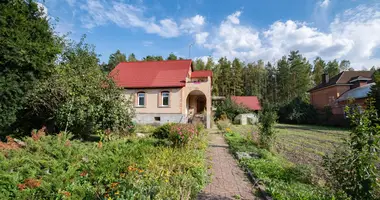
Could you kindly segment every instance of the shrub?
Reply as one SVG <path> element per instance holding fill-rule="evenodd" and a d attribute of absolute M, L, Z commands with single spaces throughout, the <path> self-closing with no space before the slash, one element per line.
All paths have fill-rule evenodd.
<path fill-rule="evenodd" d="M 279 118 L 279 122 L 283 123 L 304 124 L 315 124 L 317 121 L 317 112 L 316 110 L 310 103 L 306 102 L 300 98 L 295 99 L 289 103 L 279 108 L 278 114 Z"/>
<path fill-rule="evenodd" d="M 144 124 L 145 125 L 139 124 L 135 126 L 135 132 L 146 133 L 154 133 L 157 127 L 152 125 Z"/>
<path fill-rule="evenodd" d="M 380 189 L 379 182 L 379 173 L 376 165 L 379 161 L 379 154 L 378 150 L 380 146 L 379 141 L 380 129 L 379 120 L 373 100 L 369 99 L 367 102 L 367 107 L 362 113 L 356 106 L 346 107 L 346 113 L 348 113 L 348 117 L 351 121 L 352 128 L 349 140 L 345 142 L 343 146 L 339 148 L 331 155 L 324 157 L 325 162 L 324 165 L 331 176 L 330 179 L 330 183 L 338 194 L 343 191 L 344 193 L 353 199 L 379 199 L 380 197 L 379 193 Z"/>
<path fill-rule="evenodd" d="M 241 105 L 237 104 L 230 99 L 232 98 L 228 98 L 223 101 L 223 102 L 218 105 L 217 105 L 214 117 L 215 117 L 216 120 L 222 119 L 222 116 L 225 115 L 229 118 L 232 122 L 237 115 L 251 112 L 250 110 L 246 108 Z"/>
<path fill-rule="evenodd" d="M 192 139 L 198 135 L 198 134 L 197 130 L 195 126 L 191 124 L 176 124 L 171 127 L 169 135 L 169 140 L 172 141 L 175 146 L 184 146 L 188 144 Z"/>
<path fill-rule="evenodd" d="M 275 127 L 274 128 L 277 119 L 277 115 L 275 111 L 271 108 L 268 106 L 264 106 L 264 109 L 260 116 L 259 133 L 260 139 L 259 137 L 260 142 L 260 146 L 261 145 L 267 149 L 270 149 L 275 139 L 275 132 L 276 134 Z"/>
<path fill-rule="evenodd" d="M 160 126 L 156 128 L 154 132 L 153 133 L 153 137 L 160 139 L 165 139 L 169 138 L 170 131 L 172 126 L 176 124 L 172 123 L 167 123 L 165 124 Z"/>
<path fill-rule="evenodd" d="M 0 193 L 1 199 L 64 199 L 68 198 L 75 199 L 180 199 L 184 196 L 194 199 L 206 182 L 205 148 L 190 148 L 180 149 L 162 146 L 154 146 L 156 139 L 152 138 L 136 139 L 123 138 L 104 142 L 100 147 L 97 142 L 81 142 L 77 140 L 71 140 L 69 134 L 62 133 L 57 135 L 40 136 L 37 140 L 30 137 L 25 139 L 26 146 L 12 150 L 8 149 L 0 149 Z M 198 142 L 203 144 L 203 139 Z"/>

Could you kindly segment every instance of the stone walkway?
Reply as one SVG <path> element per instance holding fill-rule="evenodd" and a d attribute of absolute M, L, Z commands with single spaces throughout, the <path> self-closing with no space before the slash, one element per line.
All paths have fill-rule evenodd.
<path fill-rule="evenodd" d="M 211 175 L 211 182 L 203 191 L 198 197 L 198 200 L 209 200 L 207 199 L 216 200 L 246 199 L 258 199 L 253 194 L 253 185 L 249 181 L 246 175 L 239 167 L 236 160 L 232 156 L 229 152 L 228 146 L 225 141 L 222 135 L 218 131 L 217 129 L 211 129 L 209 136 L 209 147 L 207 153 L 211 167 L 209 171 Z"/>

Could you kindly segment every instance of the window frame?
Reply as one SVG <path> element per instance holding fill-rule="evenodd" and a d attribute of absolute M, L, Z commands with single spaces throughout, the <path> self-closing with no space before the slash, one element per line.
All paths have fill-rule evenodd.
<path fill-rule="evenodd" d="M 146 93 L 142 91 L 138 92 L 137 93 L 136 97 L 137 95 L 136 107 L 145 107 L 146 105 Z M 143 97 L 143 103 L 141 106 L 140 103 L 140 94 L 144 95 L 141 97 L 142 99 Z"/>
<path fill-rule="evenodd" d="M 161 91 L 160 94 L 159 103 L 159 107 L 170 107 L 170 98 L 171 96 L 170 91 Z M 167 105 L 164 104 L 164 98 L 167 98 Z"/>

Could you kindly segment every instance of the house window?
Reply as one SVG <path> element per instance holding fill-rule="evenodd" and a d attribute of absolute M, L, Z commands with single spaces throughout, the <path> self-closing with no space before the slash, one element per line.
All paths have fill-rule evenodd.
<path fill-rule="evenodd" d="M 162 106 L 169 106 L 169 96 L 170 96 L 169 92 L 166 91 L 161 93 L 161 99 L 162 97 L 161 102 L 162 102 Z"/>
<path fill-rule="evenodd" d="M 138 96 L 137 102 L 137 106 L 143 107 L 144 105 L 145 107 L 145 92 L 141 92 L 137 93 L 137 98 Z"/>

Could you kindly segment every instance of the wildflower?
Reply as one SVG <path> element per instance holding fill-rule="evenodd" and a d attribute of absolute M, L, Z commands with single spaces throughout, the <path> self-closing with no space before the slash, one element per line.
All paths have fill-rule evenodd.
<path fill-rule="evenodd" d="M 118 191 L 114 194 L 119 195 L 121 193 Z"/>
<path fill-rule="evenodd" d="M 168 183 L 169 181 L 170 180 L 166 179 L 165 182 Z"/>
<path fill-rule="evenodd" d="M 80 177 L 81 175 L 82 177 L 87 175 L 88 174 L 87 171 L 84 171 L 80 173 Z"/>
<path fill-rule="evenodd" d="M 101 141 L 99 141 L 98 144 L 98 148 L 102 148 L 102 146 L 103 146 Z"/>
<path fill-rule="evenodd" d="M 144 172 L 144 170 L 140 169 L 139 172 L 140 173 Z"/>
<path fill-rule="evenodd" d="M 71 144 L 69 140 L 66 140 L 65 144 L 63 145 L 67 147 L 71 146 Z"/>
<path fill-rule="evenodd" d="M 117 188 L 117 185 L 120 183 L 116 182 L 113 182 L 115 183 L 111 183 L 111 187 L 113 190 L 116 186 Z"/>
<path fill-rule="evenodd" d="M 24 184 L 18 184 L 17 186 L 20 191 L 24 190 L 26 187 L 26 185 Z"/>

